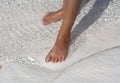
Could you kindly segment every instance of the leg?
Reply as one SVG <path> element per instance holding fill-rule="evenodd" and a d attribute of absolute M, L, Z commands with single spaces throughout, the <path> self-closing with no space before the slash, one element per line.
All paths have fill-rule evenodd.
<path fill-rule="evenodd" d="M 64 8 L 63 20 L 62 25 L 59 31 L 55 44 L 51 50 L 46 57 L 46 62 L 50 62 L 51 61 L 57 63 L 55 62 L 60 62 L 65 60 L 67 56 L 68 52 L 69 42 L 70 44 L 70 39 L 71 29 L 74 23 L 75 19 L 77 15 L 81 0 L 64 0 L 64 4 L 63 8 Z"/>

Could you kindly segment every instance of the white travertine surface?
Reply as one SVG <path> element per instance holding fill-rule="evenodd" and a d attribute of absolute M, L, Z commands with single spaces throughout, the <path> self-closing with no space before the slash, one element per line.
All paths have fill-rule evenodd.
<path fill-rule="evenodd" d="M 47 54 L 52 47 L 54 43 L 59 29 L 61 25 L 61 21 L 45 26 L 42 25 L 41 20 L 44 14 L 51 11 L 55 11 L 61 8 L 63 0 L 0 0 L 0 83 L 120 83 L 120 78 L 119 80 L 120 74 L 120 36 L 120 0 L 83 0 L 82 3 L 81 8 L 74 25 L 71 32 L 72 32 L 71 43 L 70 47 L 69 54 L 65 62 L 55 64 L 53 63 L 45 63 L 44 59 Z"/>

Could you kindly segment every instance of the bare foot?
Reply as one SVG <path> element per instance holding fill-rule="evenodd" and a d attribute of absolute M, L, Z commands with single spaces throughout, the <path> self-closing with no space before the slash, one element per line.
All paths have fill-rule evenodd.
<path fill-rule="evenodd" d="M 46 62 L 51 62 L 55 63 L 64 61 L 66 58 L 68 54 L 69 45 L 70 41 L 70 38 L 68 39 L 69 38 L 65 39 L 60 38 L 59 40 L 58 38 L 54 46 L 48 54 L 45 59 Z"/>
<path fill-rule="evenodd" d="M 55 12 L 50 12 L 45 15 L 42 20 L 42 23 L 45 25 L 47 25 L 53 22 L 55 22 L 61 20 L 63 17 L 63 12 L 64 14 L 63 9 L 61 9 Z"/>

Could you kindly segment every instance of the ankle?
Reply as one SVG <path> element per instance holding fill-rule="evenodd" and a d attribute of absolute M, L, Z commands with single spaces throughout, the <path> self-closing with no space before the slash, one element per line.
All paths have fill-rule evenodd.
<path fill-rule="evenodd" d="M 58 36 L 57 39 L 59 41 L 69 42 L 70 38 L 70 35 L 66 36 Z"/>
<path fill-rule="evenodd" d="M 61 9 L 56 12 L 57 14 L 62 15 L 64 14 L 64 11 L 62 7 Z"/>
<path fill-rule="evenodd" d="M 69 31 L 65 31 L 62 29 L 60 29 L 58 33 L 57 39 L 58 37 L 58 39 L 69 40 L 70 39 L 71 33 L 69 29 Z"/>
<path fill-rule="evenodd" d="M 70 42 L 70 37 L 68 36 L 58 36 L 56 40 L 55 45 L 59 47 L 60 48 L 68 47 Z"/>

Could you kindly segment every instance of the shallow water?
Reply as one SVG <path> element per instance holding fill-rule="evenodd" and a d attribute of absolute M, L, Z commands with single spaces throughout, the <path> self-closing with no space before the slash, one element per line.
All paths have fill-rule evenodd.
<path fill-rule="evenodd" d="M 62 21 L 57 22 L 51 24 L 47 26 L 43 26 L 41 23 L 41 19 L 44 14 L 52 10 L 54 11 L 62 7 L 62 0 L 35 0 L 37 1 L 31 0 L 0 0 L 0 64 L 2 67 L 0 65 L 0 83 L 27 83 L 25 82 L 34 83 L 40 83 L 38 82 L 47 83 L 81 83 L 79 82 L 86 83 L 107 83 L 105 82 L 114 83 L 118 83 L 120 82 L 119 78 L 120 74 L 119 70 L 120 68 L 119 59 L 120 51 L 120 27 L 119 29 L 120 23 L 120 9 L 119 0 L 94 0 L 88 1 L 90 0 L 85 0 L 82 3 L 80 14 L 78 15 L 74 25 L 72 29 L 72 35 L 71 39 L 72 39 L 68 57 L 65 62 L 60 63 L 56 64 L 50 63 L 45 63 L 44 59 L 47 54 L 53 45 L 57 35 L 60 26 Z"/>

